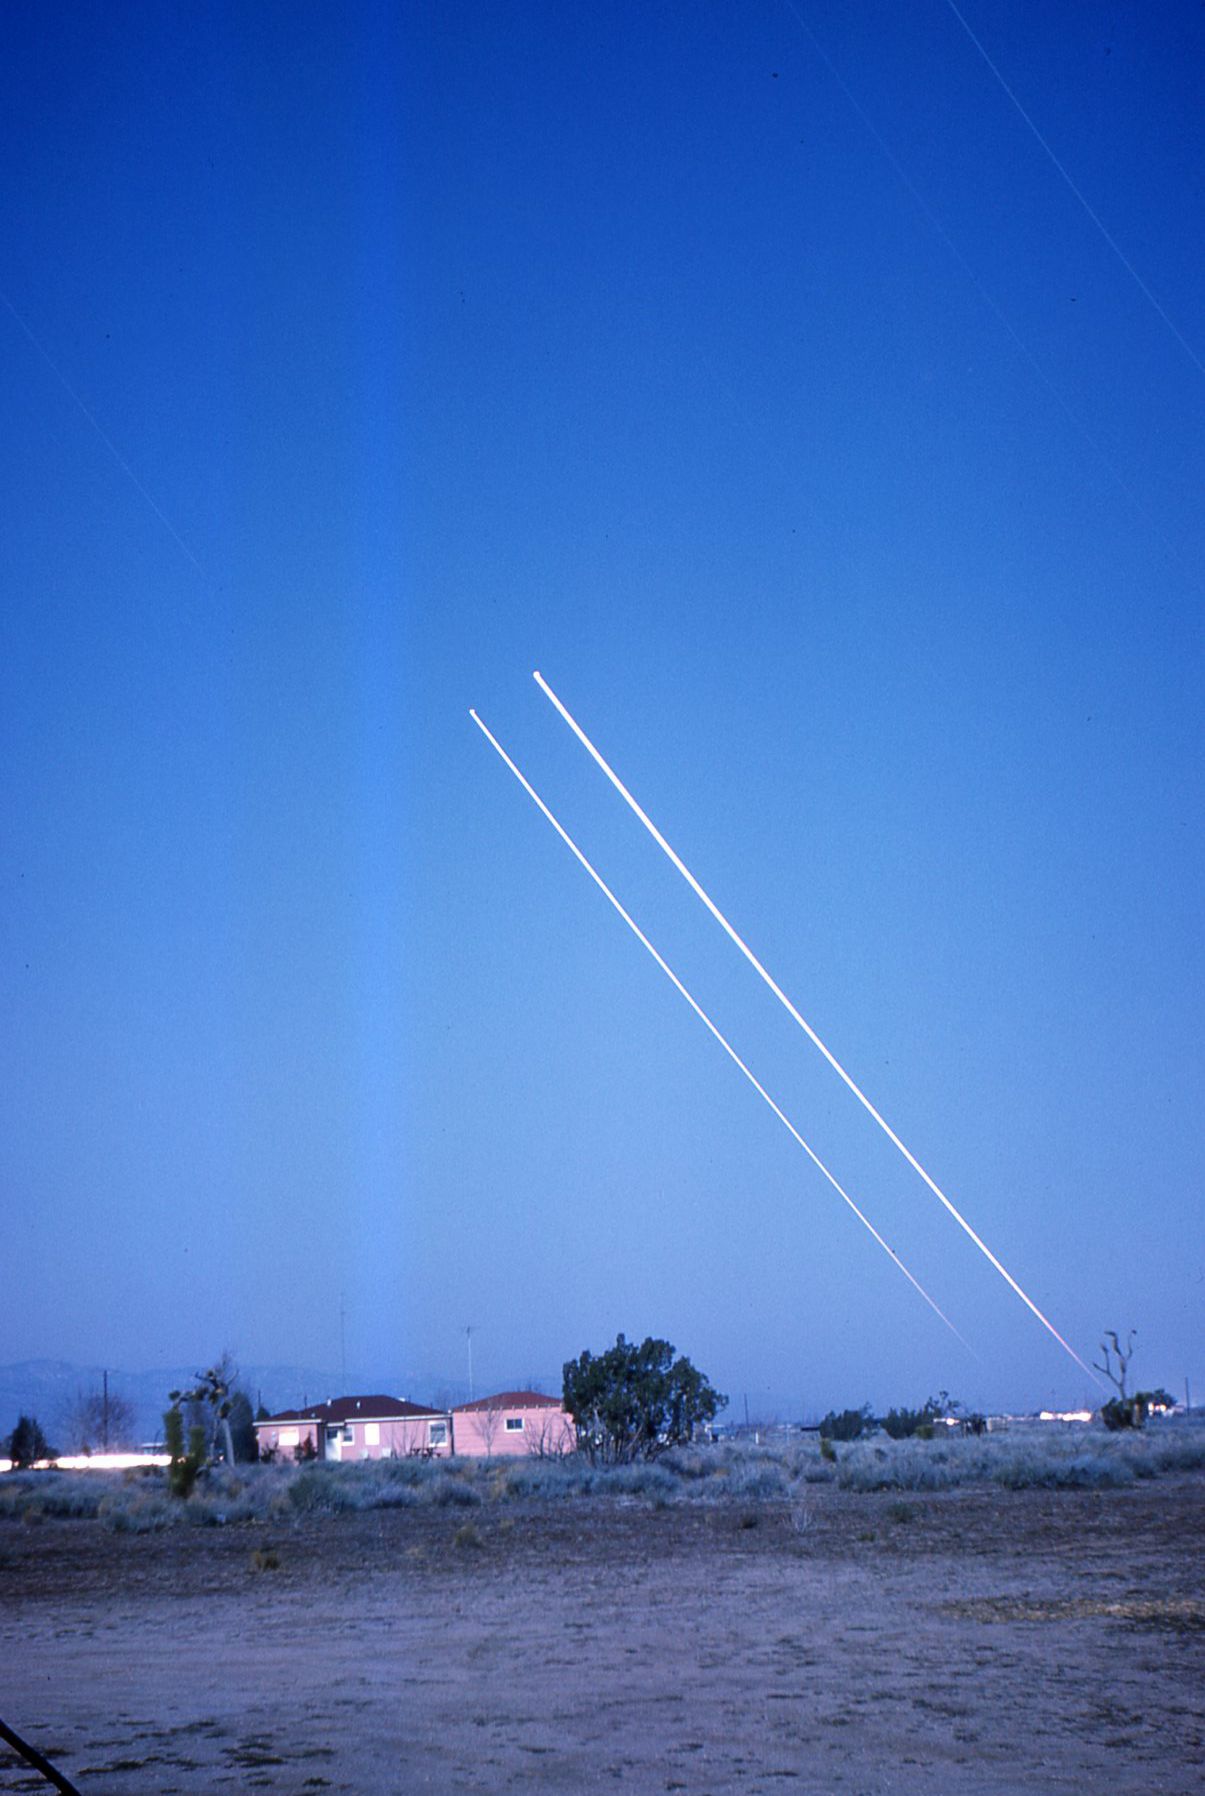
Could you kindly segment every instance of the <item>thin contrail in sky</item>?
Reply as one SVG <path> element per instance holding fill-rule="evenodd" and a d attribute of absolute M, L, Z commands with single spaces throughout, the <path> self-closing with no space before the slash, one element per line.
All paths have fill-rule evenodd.
<path fill-rule="evenodd" d="M 654 824 L 538 671 L 532 677 L 649 833 L 778 1000 L 920 1177 L 1009 1286 L 1079 1367 L 1101 1385 L 1101 1381 L 1032 1300 L 923 1167 L 789 999 Z"/>
<path fill-rule="evenodd" d="M 198 573 L 205 573 L 187 543 L 144 485 L 132 467 L 103 428 L 95 416 L 6 294 L 0 290 L 0 299 L 30 343 L 82 414 L 94 432 Z"/>
<path fill-rule="evenodd" d="M 929 1306 L 975 1358 L 973 1350 L 935 1302 L 820 1159 L 653 945 L 475 711 L 471 709 L 469 715 L 523 788 L 642 945 L 778 1119 L 883 1250 Z"/>
<path fill-rule="evenodd" d="M 796 0 L 784 2 L 899 179 L 981 297 L 1061 410 L 1129 501 L 1135 513 L 1160 540 L 1185 571 L 1198 580 L 1200 575 L 1142 502 L 1107 450 L 1077 413 L 986 285 L 924 196 L 807 21 Z"/>
<path fill-rule="evenodd" d="M 1062 179 L 1134 282 L 1200 372 L 1205 375 L 1205 366 L 1150 288 L 1127 257 L 1055 152 L 953 0 L 946 0 L 947 5 L 1003 91 L 1035 138 Z"/>

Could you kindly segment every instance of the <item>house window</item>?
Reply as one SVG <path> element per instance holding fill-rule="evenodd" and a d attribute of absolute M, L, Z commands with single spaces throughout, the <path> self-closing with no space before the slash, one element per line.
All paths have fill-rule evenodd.
<path fill-rule="evenodd" d="M 295 1428 L 286 1428 L 279 1431 L 278 1444 L 282 1447 L 296 1447 L 299 1443 L 299 1430 Z"/>
<path fill-rule="evenodd" d="M 517 1433 L 524 1431 L 524 1419 L 520 1417 L 507 1416 L 505 1420 L 505 1431 L 508 1433 Z"/>
<path fill-rule="evenodd" d="M 447 1445 L 447 1424 L 442 1421 L 433 1421 L 428 1424 L 428 1444 L 432 1447 Z"/>
<path fill-rule="evenodd" d="M 366 1446 L 376 1446 L 380 1444 L 380 1423 L 368 1422 L 364 1424 L 364 1441 Z"/>

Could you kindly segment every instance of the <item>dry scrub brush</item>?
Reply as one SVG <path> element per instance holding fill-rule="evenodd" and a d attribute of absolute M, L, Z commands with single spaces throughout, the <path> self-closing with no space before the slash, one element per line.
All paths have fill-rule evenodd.
<path fill-rule="evenodd" d="M 0 1522 L 52 1518 L 98 1519 L 112 1531 L 141 1535 L 179 1526 L 224 1527 L 386 1509 L 465 1509 L 590 1498 L 651 1505 L 807 1505 L 810 1487 L 829 1484 L 846 1491 L 940 1491 L 975 1484 L 1012 1488 L 1114 1488 L 1140 1479 L 1205 1470 L 1205 1422 L 1158 1423 L 1142 1434 L 1112 1435 L 1100 1426 L 1022 1424 L 992 1436 L 893 1440 L 883 1434 L 836 1445 L 835 1459 L 824 1457 L 817 1437 L 789 1437 L 755 1446 L 736 1441 L 674 1449 L 655 1462 L 601 1467 L 576 1454 L 561 1460 L 399 1460 L 216 1467 L 202 1473 L 187 1500 L 171 1500 L 163 1472 L 23 1471 L 0 1474 Z"/>

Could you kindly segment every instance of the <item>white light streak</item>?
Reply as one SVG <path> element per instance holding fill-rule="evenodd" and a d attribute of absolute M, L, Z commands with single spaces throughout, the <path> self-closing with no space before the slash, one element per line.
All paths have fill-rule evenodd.
<path fill-rule="evenodd" d="M 975 1357 L 973 1350 L 948 1318 L 821 1160 L 656 949 L 476 712 L 471 708 L 469 715 L 502 760 L 587 873 L 673 985 L 755 1090 L 833 1188 L 927 1304 Z"/>
<path fill-rule="evenodd" d="M 1024 1304 L 1078 1366 L 1104 1388 L 1098 1375 L 1085 1363 L 1013 1277 L 899 1137 L 863 1091 L 826 1046 L 687 867 L 537 670 L 532 677 L 655 841 L 778 1000 L 922 1180 Z"/>
<path fill-rule="evenodd" d="M 166 1468 L 172 1463 L 167 1453 L 124 1453 L 107 1453 L 68 1455 L 38 1461 L 32 1469 L 53 1469 L 77 1471 L 120 1471 L 148 1467 Z M 0 1473 L 13 1469 L 10 1459 L 0 1459 Z"/>

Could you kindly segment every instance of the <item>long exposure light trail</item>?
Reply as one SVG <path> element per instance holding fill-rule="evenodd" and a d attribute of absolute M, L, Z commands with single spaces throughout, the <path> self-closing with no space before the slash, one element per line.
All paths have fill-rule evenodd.
<path fill-rule="evenodd" d="M 812 1028 L 655 825 L 537 669 L 532 677 L 550 702 L 649 833 L 790 1016 L 795 1021 L 921 1179 L 1034 1316 L 1078 1366 L 1102 1388 L 1102 1382 L 1016 1280 L 925 1169 L 863 1091 Z"/>
<path fill-rule="evenodd" d="M 656 949 L 474 709 L 468 713 L 483 735 L 615 910 L 755 1090 L 833 1188 L 926 1303 L 975 1357 L 968 1343 L 823 1162 Z"/>

